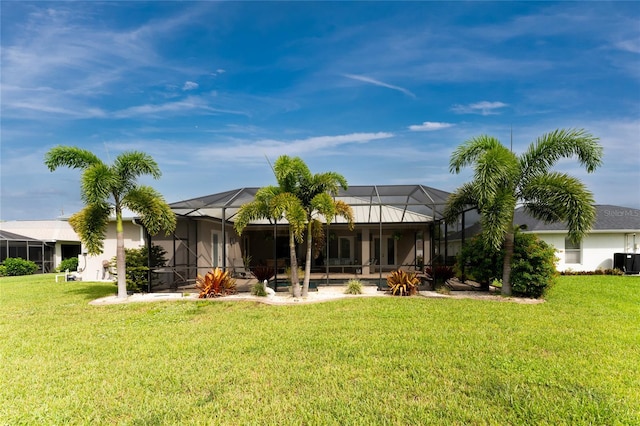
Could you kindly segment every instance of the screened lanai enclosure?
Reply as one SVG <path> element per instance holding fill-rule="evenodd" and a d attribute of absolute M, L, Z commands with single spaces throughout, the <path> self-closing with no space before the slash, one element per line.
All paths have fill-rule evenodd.
<path fill-rule="evenodd" d="M 468 234 L 464 229 L 471 229 L 477 218 L 473 212 L 464 213 L 455 225 L 446 225 L 443 220 L 443 212 L 449 193 L 422 185 L 383 185 L 379 186 L 353 186 L 339 192 L 335 198 L 348 204 L 353 208 L 355 227 L 351 231 L 344 219 L 340 218 L 324 226 L 324 238 L 316 241 L 312 261 L 312 279 L 328 283 L 332 280 L 357 277 L 363 280 L 383 280 L 388 272 L 400 268 L 415 270 L 432 265 L 453 265 L 456 255 Z M 286 271 L 289 265 L 289 230 L 285 220 L 259 220 L 252 222 L 240 236 L 234 230 L 234 218 L 243 204 L 253 201 L 258 188 L 243 188 L 169 204 L 179 219 L 173 235 L 149 237 L 147 243 L 160 246 L 167 252 L 167 266 L 157 269 L 156 283 L 175 288 L 194 281 L 198 274 L 202 275 L 212 268 L 219 267 L 229 271 L 236 276 L 247 276 L 250 268 L 260 265 L 275 268 L 275 286 L 286 283 Z M 297 247 L 296 255 L 299 266 L 304 267 L 306 247 L 304 242 Z"/>
<path fill-rule="evenodd" d="M 37 272 L 42 273 L 53 272 L 55 244 L 16 234 L 8 231 L 0 230 L 0 263 L 5 261 L 8 258 L 20 258 L 34 262 L 38 267 Z"/>

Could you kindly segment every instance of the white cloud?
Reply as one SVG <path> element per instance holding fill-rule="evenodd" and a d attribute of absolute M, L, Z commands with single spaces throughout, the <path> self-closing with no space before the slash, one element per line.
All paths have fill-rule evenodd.
<path fill-rule="evenodd" d="M 475 103 L 466 105 L 461 105 L 457 104 L 452 107 L 451 110 L 456 113 L 463 114 L 478 114 L 486 116 L 487 115 L 493 115 L 501 113 L 497 110 L 508 106 L 508 104 L 501 102 L 497 101 L 493 102 L 487 101 L 483 101 Z"/>
<path fill-rule="evenodd" d="M 236 111 L 211 107 L 205 99 L 195 96 L 190 96 L 185 99 L 180 101 L 157 104 L 148 104 L 135 106 L 114 112 L 113 117 L 118 118 L 128 118 L 140 116 L 155 116 L 168 113 L 174 114 L 178 113 L 189 113 L 195 111 L 202 113 L 218 114 L 219 113 L 241 115 L 247 115 L 240 111 Z"/>
<path fill-rule="evenodd" d="M 320 136 L 288 141 L 269 139 L 265 139 L 252 142 L 239 143 L 234 146 L 227 144 L 223 146 L 212 148 L 204 148 L 200 156 L 212 157 L 219 161 L 220 159 L 247 160 L 253 160 L 257 159 L 261 161 L 266 157 L 274 158 L 284 154 L 298 156 L 351 144 L 363 144 L 376 140 L 387 139 L 395 136 L 391 133 L 385 132 L 378 132 L 374 133 L 354 133 L 342 135 L 328 136 Z"/>
<path fill-rule="evenodd" d="M 199 87 L 198 83 L 190 81 L 186 81 L 183 86 L 182 89 L 184 91 L 188 91 L 196 89 Z"/>
<path fill-rule="evenodd" d="M 413 98 L 416 98 L 416 95 L 407 89 L 402 87 L 389 84 L 366 76 L 349 74 L 344 74 L 344 77 L 351 79 L 368 83 L 378 86 L 388 88 L 394 90 L 399 91 Z"/>
<path fill-rule="evenodd" d="M 419 125 L 411 125 L 407 128 L 412 131 L 433 131 L 448 128 L 455 125 L 451 123 L 439 122 L 430 122 L 426 121 Z"/>

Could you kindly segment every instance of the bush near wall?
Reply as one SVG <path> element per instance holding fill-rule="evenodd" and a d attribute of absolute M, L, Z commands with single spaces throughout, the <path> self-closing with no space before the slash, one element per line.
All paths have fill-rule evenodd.
<path fill-rule="evenodd" d="M 30 275 L 35 273 L 38 268 L 36 264 L 32 261 L 27 260 L 20 258 L 8 258 L 3 261 L 4 271 L 5 276 L 15 276 Z"/>
<path fill-rule="evenodd" d="M 546 243 L 533 234 L 525 234 L 518 231 L 515 234 L 515 246 L 511 272 L 512 290 L 514 295 L 537 298 L 543 296 L 553 283 L 557 272 L 555 266 L 556 259 L 554 247 Z M 466 243 L 459 255 L 457 261 L 457 270 L 462 270 L 461 265 L 464 265 L 465 277 L 478 282 L 486 289 L 493 280 L 500 280 L 502 276 L 502 271 L 504 254 L 503 250 L 497 251 L 490 251 L 486 249 L 483 239 L 483 235 L 479 234 Z"/>
<path fill-rule="evenodd" d="M 606 269 L 598 269 L 594 271 L 574 271 L 570 269 L 565 270 L 560 272 L 561 275 L 607 275 L 620 276 L 625 274 L 622 270 L 615 268 L 608 268 Z"/>
<path fill-rule="evenodd" d="M 148 259 L 148 251 L 146 247 L 138 249 L 125 249 L 126 277 L 127 291 L 132 292 L 139 292 L 147 290 L 149 265 L 153 268 L 165 267 L 167 261 L 166 256 L 167 252 L 160 246 L 152 245 L 150 259 Z M 157 274 L 151 273 L 152 287 L 158 283 Z M 111 262 L 112 271 L 116 271 L 116 258 L 114 257 Z"/>
<path fill-rule="evenodd" d="M 76 257 L 72 257 L 74 258 L 63 259 L 57 269 L 58 272 L 63 272 L 67 270 L 72 271 L 70 272 L 77 271 L 78 267 L 78 258 Z"/>

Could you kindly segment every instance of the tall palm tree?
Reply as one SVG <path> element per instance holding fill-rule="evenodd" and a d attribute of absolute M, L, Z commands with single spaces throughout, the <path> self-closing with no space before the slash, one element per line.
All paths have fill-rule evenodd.
<path fill-rule="evenodd" d="M 73 215 L 69 221 L 74 230 L 79 234 L 89 253 L 95 255 L 102 253 L 105 236 L 110 216 L 115 212 L 117 245 L 116 256 L 116 263 L 118 287 L 118 298 L 127 297 L 126 282 L 126 273 L 122 211 L 125 207 L 140 216 L 140 221 L 150 234 L 154 235 L 163 230 L 168 233 L 172 232 L 176 225 L 176 217 L 160 193 L 148 186 L 138 185 L 135 180 L 142 175 L 150 175 L 156 179 L 160 177 L 161 173 L 157 164 L 148 154 L 136 151 L 124 152 L 117 157 L 112 165 L 105 164 L 92 152 L 77 147 L 65 146 L 56 146 L 46 153 L 44 162 L 51 172 L 62 166 L 83 170 L 81 181 L 81 194 L 85 205 L 84 209 Z"/>
<path fill-rule="evenodd" d="M 269 186 L 258 189 L 253 201 L 243 204 L 240 208 L 235 218 L 234 228 L 240 235 L 249 223 L 254 220 L 261 219 L 268 219 L 272 221 L 276 221 L 283 218 L 287 220 L 289 225 L 290 270 L 293 294 L 296 298 L 300 296 L 300 291 L 297 260 L 296 253 L 296 241 L 301 242 L 303 237 L 304 225 L 304 211 L 302 210 L 298 200 L 293 194 L 284 190 L 282 186 Z"/>
<path fill-rule="evenodd" d="M 579 179 L 550 169 L 562 158 L 576 157 L 589 174 L 602 164 L 603 151 L 596 137 L 582 129 L 558 129 L 542 136 L 530 144 L 526 152 L 518 156 L 492 137 L 482 136 L 470 139 L 455 150 L 450 158 L 450 172 L 459 173 L 463 167 L 474 165 L 474 179 L 460 187 L 449 197 L 444 216 L 452 223 L 465 208 L 476 207 L 481 214 L 481 223 L 487 249 L 496 250 L 502 246 L 504 250 L 502 295 L 511 295 L 511 262 L 514 250 L 514 212 L 517 204 L 521 203 L 526 212 L 535 218 L 548 222 L 567 222 L 568 236 L 576 243 L 591 229 L 595 216 L 593 195 Z"/>
<path fill-rule="evenodd" d="M 335 202 L 332 196 L 338 193 L 339 187 L 347 188 L 346 180 L 341 175 L 331 172 L 313 175 L 301 158 L 281 155 L 274 164 L 273 169 L 278 185 L 261 188 L 253 201 L 242 206 L 236 217 L 235 229 L 240 234 L 252 219 L 265 218 L 276 220 L 284 217 L 289 223 L 289 238 L 291 277 L 293 293 L 296 297 L 300 296 L 299 278 L 297 272 L 296 242 L 303 242 L 305 229 L 307 236 L 307 252 L 302 296 L 306 297 L 308 293 L 313 235 L 319 228 L 319 218 L 324 217 L 329 223 L 337 216 L 344 216 L 352 227 L 353 215 L 350 207 L 341 201 Z"/>
<path fill-rule="evenodd" d="M 306 297 L 308 293 L 311 267 L 313 240 L 315 236 L 322 231 L 321 217 L 325 219 L 327 223 L 331 223 L 339 215 L 347 220 L 349 229 L 353 230 L 353 212 L 350 206 L 342 201 L 336 201 L 333 197 L 337 194 L 340 187 L 346 190 L 347 186 L 346 180 L 342 175 L 332 172 L 313 174 L 308 173 L 300 183 L 299 192 L 299 197 L 306 216 L 305 221 L 307 226 L 306 233 L 307 240 L 305 270 L 302 292 L 302 297 Z"/>

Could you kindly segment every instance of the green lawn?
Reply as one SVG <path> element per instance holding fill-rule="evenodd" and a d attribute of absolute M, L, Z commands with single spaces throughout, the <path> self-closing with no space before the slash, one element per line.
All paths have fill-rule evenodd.
<path fill-rule="evenodd" d="M 533 305 L 487 301 L 420 298 L 361 298 L 298 306 L 272 306 L 247 302 L 178 301 L 90 307 L 89 300 L 114 293 L 113 284 L 79 282 L 55 283 L 52 275 L 0 279 L 0 424 L 281 424 L 334 425 L 363 424 L 593 425 L 640 424 L 640 277 L 562 276 L 545 303 Z"/>

